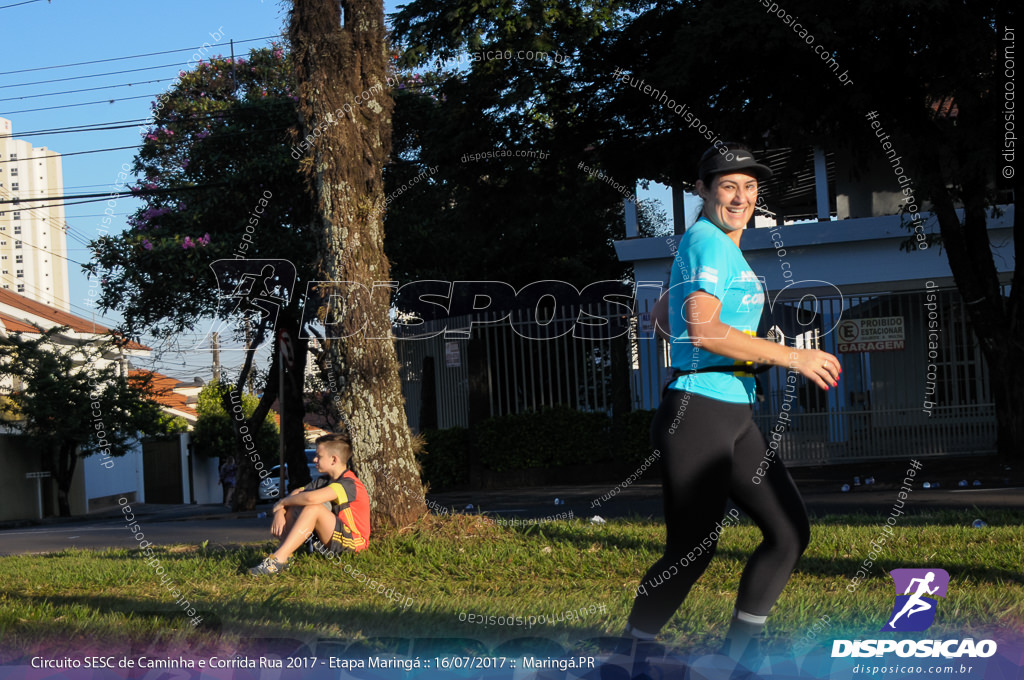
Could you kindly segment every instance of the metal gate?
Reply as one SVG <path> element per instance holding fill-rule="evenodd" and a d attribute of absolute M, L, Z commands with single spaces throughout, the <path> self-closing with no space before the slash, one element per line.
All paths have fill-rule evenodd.
<path fill-rule="evenodd" d="M 837 355 L 844 366 L 839 388 L 825 393 L 801 377 L 788 384 L 786 368 L 776 367 L 761 375 L 766 399 L 755 406 L 755 420 L 766 434 L 778 428 L 784 433 L 778 447 L 787 464 L 808 465 L 893 457 L 988 453 L 995 452 L 996 422 L 986 364 L 957 290 L 929 289 L 913 292 L 839 296 L 805 296 L 793 301 L 775 301 L 770 318 L 763 323 L 760 336 L 772 328 L 783 335 L 788 346 L 816 347 Z M 656 408 L 661 390 L 670 373 L 665 341 L 642 339 L 635 341 L 632 379 L 634 407 Z M 901 317 L 905 338 L 899 350 L 840 352 L 839 321 Z M 779 418 L 785 409 L 789 418 Z"/>

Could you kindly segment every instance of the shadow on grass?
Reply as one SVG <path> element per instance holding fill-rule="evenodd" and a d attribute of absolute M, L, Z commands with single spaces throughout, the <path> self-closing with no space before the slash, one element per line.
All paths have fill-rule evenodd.
<path fill-rule="evenodd" d="M 812 541 L 809 549 L 799 561 L 795 573 L 849 580 L 862 568 L 872 549 L 869 541 L 865 542 L 858 554 L 840 557 L 814 555 L 816 532 L 828 531 L 828 525 L 856 527 L 875 526 L 883 537 L 881 526 L 888 526 L 876 516 L 864 514 L 831 516 L 812 521 Z M 547 538 L 572 544 L 582 551 L 587 549 L 595 542 L 623 550 L 647 551 L 653 554 L 651 565 L 663 554 L 665 542 L 612 536 L 583 536 L 570 525 L 553 523 L 543 525 L 542 532 Z M 950 562 L 945 560 L 943 567 L 962 578 L 972 578 L 998 586 L 1002 581 L 1019 582 L 1021 577 L 1018 570 L 992 568 L 984 564 L 964 561 Z M 967 528 L 978 510 L 944 510 L 931 512 L 928 517 L 919 517 L 898 526 L 895 530 L 924 526 L 950 526 Z M 884 551 L 870 564 L 870 574 L 875 577 L 885 577 L 888 571 L 898 568 L 921 568 L 921 561 L 887 556 Z M 1011 526 L 1019 528 L 1024 541 L 1024 529 L 1021 525 L 1022 513 L 1014 510 L 990 510 L 983 515 L 990 526 Z M 754 551 L 719 547 L 714 555 L 716 560 L 734 560 L 744 565 Z M 744 517 L 741 526 L 755 528 L 749 518 Z M 970 529 L 979 532 L 976 537 L 983 538 L 985 529 Z"/>
<path fill-rule="evenodd" d="M 163 638 L 177 632 L 193 650 L 231 649 L 233 653 L 275 653 L 285 656 L 310 655 L 314 641 L 319 654 L 341 652 L 350 647 L 363 654 L 391 652 L 401 654 L 400 648 L 415 640 L 415 653 L 478 655 L 497 645 L 536 639 L 540 645 L 560 654 L 563 648 L 556 640 L 590 639 L 607 635 L 599 626 L 542 625 L 489 627 L 458 622 L 457 613 L 443 609 L 428 611 L 406 610 L 367 602 L 326 604 L 292 603 L 271 593 L 259 603 L 241 596 L 215 603 L 204 601 L 194 602 L 204 623 L 193 628 L 188 617 L 175 604 L 128 596 L 37 596 L 8 592 L 0 593 L 16 609 L 40 610 L 45 607 L 87 612 L 78 617 L 90 630 L 76 630 L 74 622 L 32 622 L 31 632 L 7 626 L 4 647 L 16 640 L 22 644 L 22 657 L 8 657 L 7 663 L 28 663 L 34 644 L 52 652 L 54 640 L 70 643 L 77 652 L 88 646 L 82 638 L 94 638 L 96 646 L 102 644 L 104 655 L 115 654 L 138 655 L 154 649 L 154 630 L 159 630 Z M 51 627 L 53 632 L 49 635 L 42 630 Z"/>

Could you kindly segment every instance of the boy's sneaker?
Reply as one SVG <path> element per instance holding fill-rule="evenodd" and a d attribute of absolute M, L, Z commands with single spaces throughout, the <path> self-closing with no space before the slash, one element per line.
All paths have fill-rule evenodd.
<path fill-rule="evenodd" d="M 267 575 L 278 575 L 287 570 L 290 566 L 289 562 L 281 563 L 272 555 L 268 555 L 259 565 L 250 569 L 249 573 L 254 576 Z"/>

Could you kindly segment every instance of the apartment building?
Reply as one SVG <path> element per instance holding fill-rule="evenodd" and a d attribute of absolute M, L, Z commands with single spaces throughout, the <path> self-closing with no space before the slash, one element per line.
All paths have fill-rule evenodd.
<path fill-rule="evenodd" d="M 63 196 L 62 164 L 61 155 L 44 147 L 34 147 L 30 142 L 14 139 L 12 121 L 0 117 L 0 287 L 64 311 L 69 311 L 69 289 L 65 215 L 63 201 L 26 200 Z"/>

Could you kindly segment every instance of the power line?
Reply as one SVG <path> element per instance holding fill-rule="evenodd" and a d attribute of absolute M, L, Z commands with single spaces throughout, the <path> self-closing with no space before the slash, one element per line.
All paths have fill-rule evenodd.
<path fill-rule="evenodd" d="M 16 135 L 13 133 L 6 135 L 0 135 L 0 139 L 8 139 L 16 137 L 23 137 L 76 132 L 98 131 L 105 130 L 120 129 L 137 126 L 135 124 L 147 122 L 148 118 L 144 119 L 131 119 L 127 120 L 98 123 L 85 124 L 77 126 L 70 126 L 59 128 L 54 128 L 24 132 L 20 132 Z M 97 126 L 111 126 L 109 127 L 95 127 Z"/>
<path fill-rule="evenodd" d="M 14 163 L 23 161 L 38 160 L 46 160 L 56 157 L 61 158 L 80 155 L 113 151 L 118 150 L 133 149 L 140 148 L 144 145 L 131 145 L 133 146 L 115 147 L 64 153 L 54 152 L 54 155 L 48 156 L 37 156 L 24 158 L 0 160 L 0 163 Z"/>
<path fill-rule="evenodd" d="M 0 102 L 5 101 L 10 101 L 63 95 L 83 92 L 130 87 L 139 85 L 166 82 L 172 78 L 165 78 L 139 82 L 111 85 L 56 92 L 28 95 L 0 99 Z"/>
<path fill-rule="evenodd" d="M 4 72 L 0 72 L 0 76 L 11 74 L 54 69 L 63 68 L 131 59 L 168 54 L 199 49 L 204 46 L 197 47 L 181 48 L 172 50 L 104 59 L 50 66 Z M 273 38 L 285 37 L 281 34 L 274 35 L 258 38 L 235 41 L 236 44 L 240 44 Z"/>
<path fill-rule="evenodd" d="M 145 98 L 152 98 L 158 96 L 158 93 L 152 94 L 104 100 L 46 107 L 13 111 L 1 112 L 5 116 L 29 112 L 34 112 L 61 109 L 78 107 L 83 106 L 99 104 L 112 104 L 116 102 L 126 101 Z"/>
<path fill-rule="evenodd" d="M 62 299 L 58 296 L 57 291 L 48 292 L 44 290 L 39 286 L 32 283 L 24 279 L 19 280 L 16 276 L 12 278 L 10 274 L 0 274 L 0 277 L 8 277 L 8 280 L 16 285 L 21 285 L 32 289 L 32 294 L 43 297 L 51 297 L 56 301 Z M 73 310 L 77 314 L 86 314 L 84 313 L 96 314 L 89 308 L 73 303 L 69 299 L 65 301 L 69 309 Z M 14 292 L 24 295 L 29 291 L 26 290 L 19 291 L 15 289 Z M 110 323 L 105 318 L 104 323 Z M 10 290 L 9 286 L 6 290 Z"/>
<path fill-rule="evenodd" d="M 0 9 L 4 9 L 11 8 L 23 5 L 30 4 L 41 1 L 42 0 L 23 0 L 25 1 L 7 5 L 1 6 L 0 5 Z"/>
<path fill-rule="evenodd" d="M 0 139 L 20 138 L 24 137 L 82 132 L 101 131 L 137 127 L 141 124 L 146 124 L 150 122 L 150 118 L 121 121 L 112 121 L 108 123 L 98 123 L 82 126 L 70 126 L 66 128 L 56 128 L 5 135 L 0 135 Z M 185 117 L 179 117 L 175 122 L 197 122 L 205 120 L 218 120 L 229 119 L 251 112 L 259 111 L 274 106 L 291 106 L 292 102 L 278 100 L 258 105 L 239 107 L 211 113 Z M 27 159 L 0 159 L 0 162 L 15 162 L 19 160 L 32 160 L 32 157 Z M 123 125 L 119 123 L 128 123 Z"/>
<path fill-rule="evenodd" d="M 96 74 L 91 74 L 69 77 L 23 83 L 19 83 L 0 86 L 0 89 L 12 88 L 46 84 L 101 77 L 154 70 L 174 67 L 181 70 L 182 64 L 177 63 L 146 67 Z"/>
<path fill-rule="evenodd" d="M 178 192 L 220 187 L 229 185 L 225 182 L 213 183 L 163 189 L 141 189 L 136 191 L 126 192 L 132 197 L 138 197 L 146 195 L 155 195 L 172 194 Z M 107 192 L 100 194 L 88 194 L 68 195 L 57 197 L 42 197 L 37 199 L 27 198 L 0 200 L 0 204 L 14 204 L 18 203 L 53 200 L 88 199 L 95 198 L 108 199 L 112 193 Z M 41 206 L 36 206 L 37 210 Z"/>

